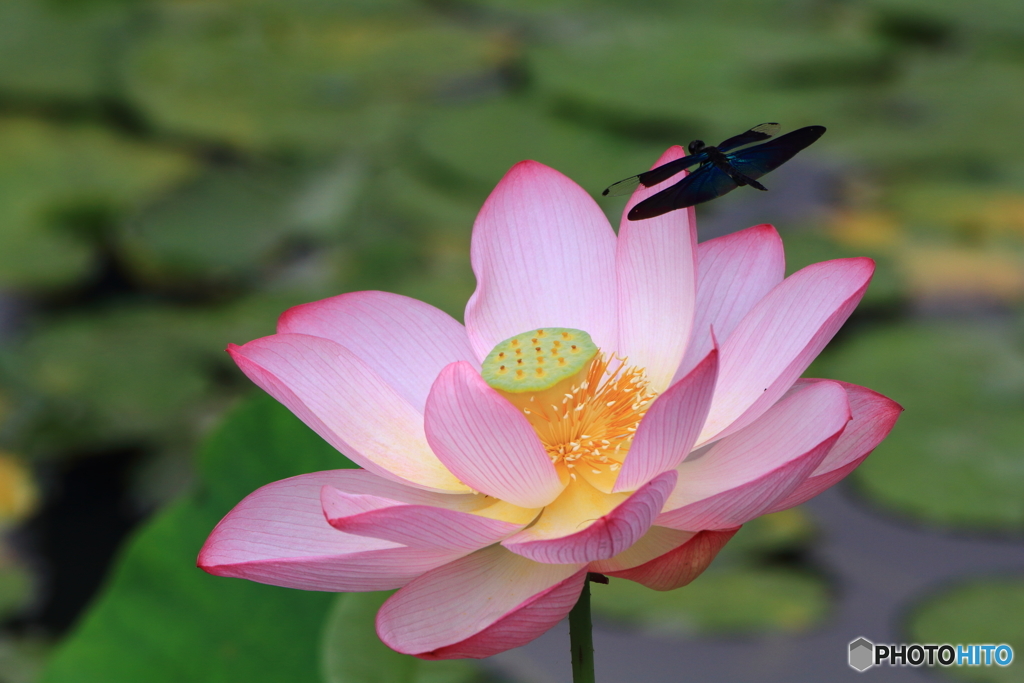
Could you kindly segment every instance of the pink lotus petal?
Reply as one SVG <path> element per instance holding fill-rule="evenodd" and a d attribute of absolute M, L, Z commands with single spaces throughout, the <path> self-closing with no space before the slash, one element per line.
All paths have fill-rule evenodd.
<path fill-rule="evenodd" d="M 376 291 L 363 291 L 349 293 L 293 307 L 280 316 L 277 333 L 296 333 L 326 338 L 341 344 L 363 361 L 415 408 L 422 413 L 429 389 L 442 367 L 454 361 L 465 360 L 478 367 L 464 327 L 449 315 L 430 305 L 402 295 Z"/>
<path fill-rule="evenodd" d="M 634 568 L 617 571 L 606 572 L 610 576 L 628 579 L 658 591 L 668 591 L 687 585 L 700 575 L 709 565 L 718 553 L 739 529 L 715 530 L 701 531 L 686 543 L 658 558 Z"/>
<path fill-rule="evenodd" d="M 581 571 L 544 592 L 538 594 L 487 628 L 461 642 L 416 656 L 422 659 L 433 660 L 468 658 L 485 658 L 528 643 L 549 630 L 565 618 L 579 599 L 586 571 Z"/>
<path fill-rule="evenodd" d="M 471 261 L 478 285 L 466 308 L 467 331 L 477 357 L 482 360 L 499 342 L 536 327 L 567 327 L 587 331 L 600 349 L 613 350 L 617 340 L 615 273 L 616 237 L 601 209 L 581 187 L 557 171 L 535 161 L 524 161 L 512 167 L 487 199 L 474 224 L 471 248 Z"/>
<path fill-rule="evenodd" d="M 866 257 L 814 263 L 792 275 L 775 288 L 748 313 L 722 347 L 721 362 L 715 397 L 707 423 L 698 441 L 698 446 L 735 432 L 752 423 L 784 394 L 835 334 L 863 296 L 874 269 L 874 262 Z"/>
<path fill-rule="evenodd" d="M 675 484 L 677 476 L 674 469 L 659 475 L 643 486 L 619 505 L 578 532 L 552 537 L 545 515 L 550 515 L 555 508 L 546 508 L 537 523 L 502 542 L 510 551 L 539 562 L 569 564 L 608 559 L 624 551 L 640 539 L 650 528 Z M 578 509 L 576 519 L 587 518 Z"/>
<path fill-rule="evenodd" d="M 852 416 L 851 420 L 836 443 L 813 473 L 785 498 L 774 504 L 767 512 L 773 512 L 793 507 L 807 501 L 838 482 L 855 469 L 891 431 L 903 409 L 899 404 L 872 390 L 849 383 L 837 382 L 847 390 Z M 794 390 L 802 390 L 824 380 L 802 379 L 795 384 Z"/>
<path fill-rule="evenodd" d="M 330 526 L 324 517 L 320 500 L 322 486 L 346 485 L 351 471 L 339 470 L 312 473 L 268 484 L 243 499 L 213 530 L 200 552 L 197 565 L 213 575 L 243 578 L 262 583 L 306 590 L 333 591 L 362 591 L 385 590 L 400 587 L 416 576 L 454 560 L 467 552 L 441 549 L 409 548 L 393 542 L 343 533 Z"/>
<path fill-rule="evenodd" d="M 425 416 L 427 438 L 438 457 L 459 479 L 478 491 L 525 508 L 540 508 L 551 502 L 565 488 L 538 436 L 524 415 L 486 383 L 469 363 L 459 362 L 447 366 L 439 375 L 428 397 Z"/>
<path fill-rule="evenodd" d="M 629 358 L 629 364 L 644 367 L 653 390 L 660 393 L 668 387 L 684 353 L 692 329 L 696 296 L 696 228 L 693 208 L 683 211 L 673 211 L 652 219 L 637 222 L 626 220 L 626 214 L 635 204 L 680 180 L 684 173 L 651 188 L 639 187 L 627 205 L 620 224 L 616 255 L 619 336 L 616 353 Z M 659 166 L 684 156 L 681 146 L 670 147 L 654 165 Z"/>
<path fill-rule="evenodd" d="M 469 491 L 442 464 L 429 448 L 424 432 L 422 415 L 368 366 L 345 347 L 324 338 L 294 334 L 279 334 L 252 341 L 240 347 L 232 345 L 227 351 L 249 378 L 283 404 L 328 442 L 359 465 L 377 474 L 434 490 Z"/>
<path fill-rule="evenodd" d="M 332 471 L 331 487 L 348 494 L 385 498 L 406 505 L 425 505 L 458 511 L 468 512 L 480 509 L 482 496 L 474 493 L 458 493 L 430 491 L 404 484 L 392 479 L 383 478 L 365 469 L 346 469 Z"/>
<path fill-rule="evenodd" d="M 345 493 L 330 486 L 324 486 L 320 494 L 325 518 L 334 528 L 347 533 L 390 541 L 413 547 L 473 551 L 497 542 L 521 529 L 525 525 L 427 505 L 409 505 L 376 496 Z"/>
<path fill-rule="evenodd" d="M 659 526 L 652 526 L 635 544 L 611 558 L 592 562 L 588 566 L 589 571 L 607 574 L 611 572 L 620 571 L 639 566 L 664 555 L 679 547 L 693 538 L 696 532 L 683 531 Z"/>
<path fill-rule="evenodd" d="M 778 500 L 788 495 L 819 465 L 837 440 L 851 417 L 845 389 L 835 382 L 820 382 L 782 400 L 748 428 L 718 442 L 699 458 L 686 461 L 679 466 L 679 482 L 656 521 L 657 525 L 686 530 L 723 529 L 735 527 L 765 512 Z"/>
<path fill-rule="evenodd" d="M 385 602 L 377 615 L 377 632 L 382 641 L 396 651 L 429 659 L 488 656 L 527 643 L 552 627 L 570 611 L 582 588 L 586 573 L 584 565 L 540 564 L 513 554 L 498 546 L 490 546 L 415 579 Z"/>
<path fill-rule="evenodd" d="M 641 421 L 615 484 L 613 491 L 627 491 L 636 489 L 657 475 L 678 466 L 691 450 L 707 417 L 713 395 L 718 369 L 718 350 L 713 348 L 705 359 L 686 377 L 677 382 L 664 393 L 656 398 Z"/>
<path fill-rule="evenodd" d="M 773 226 L 762 224 L 703 242 L 698 245 L 698 276 L 696 312 L 692 337 L 684 358 L 675 374 L 673 383 L 687 374 L 714 347 L 709 331 L 713 326 L 717 340 L 720 345 L 726 341 L 746 314 L 784 278 L 785 258 L 781 239 Z"/>

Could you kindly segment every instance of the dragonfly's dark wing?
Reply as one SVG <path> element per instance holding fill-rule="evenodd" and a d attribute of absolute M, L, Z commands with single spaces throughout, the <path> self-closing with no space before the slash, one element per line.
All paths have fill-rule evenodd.
<path fill-rule="evenodd" d="M 738 187 L 737 183 L 730 178 L 728 174 L 711 164 L 701 167 L 676 184 L 639 203 L 631 209 L 627 216 L 629 220 L 640 220 L 655 217 L 674 210 L 696 205 L 718 197 Z"/>
<path fill-rule="evenodd" d="M 777 123 L 763 123 L 752 128 L 745 132 L 730 138 L 717 145 L 718 150 L 724 152 L 752 143 L 768 139 L 777 134 L 781 126 Z"/>
<path fill-rule="evenodd" d="M 765 143 L 727 155 L 730 162 L 738 171 L 749 177 L 756 179 L 775 169 L 821 137 L 827 129 L 823 126 L 808 126 L 791 132 Z"/>
<path fill-rule="evenodd" d="M 644 173 L 639 175 L 640 182 L 646 187 L 651 187 L 660 183 L 668 179 L 682 171 L 699 163 L 706 161 L 708 157 L 707 153 L 698 152 L 697 154 L 685 156 L 662 165 Z"/>
<path fill-rule="evenodd" d="M 616 196 L 630 193 L 639 186 L 651 187 L 668 179 L 686 169 L 707 159 L 707 153 L 699 153 L 695 155 L 685 156 L 662 165 L 651 170 L 625 179 L 610 186 L 602 192 L 603 196 Z"/>

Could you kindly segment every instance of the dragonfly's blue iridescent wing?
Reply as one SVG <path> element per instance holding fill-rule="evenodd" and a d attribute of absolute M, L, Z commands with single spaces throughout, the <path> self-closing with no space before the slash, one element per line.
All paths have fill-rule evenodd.
<path fill-rule="evenodd" d="M 823 126 L 808 126 L 791 132 L 765 143 L 727 155 L 731 165 L 744 175 L 754 179 L 758 178 L 773 170 L 790 159 L 822 136 L 827 128 Z"/>
<path fill-rule="evenodd" d="M 655 217 L 674 210 L 691 206 L 716 198 L 734 189 L 739 186 L 725 172 L 712 164 L 702 166 L 678 183 L 635 205 L 626 216 L 630 220 L 639 220 Z"/>
<path fill-rule="evenodd" d="M 768 139 L 777 134 L 781 127 L 778 123 L 763 123 L 752 128 L 745 132 L 730 138 L 716 146 L 719 151 L 726 152 L 748 144 Z"/>
<path fill-rule="evenodd" d="M 632 193 L 638 186 L 651 187 L 668 179 L 682 171 L 703 161 L 707 160 L 707 154 L 699 153 L 694 155 L 686 156 L 667 163 L 648 171 L 617 182 L 605 189 L 601 195 L 606 196 L 617 196 Z"/>

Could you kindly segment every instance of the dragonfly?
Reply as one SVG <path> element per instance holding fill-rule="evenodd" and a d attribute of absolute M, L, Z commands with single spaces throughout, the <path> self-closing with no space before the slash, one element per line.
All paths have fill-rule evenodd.
<path fill-rule="evenodd" d="M 699 163 L 698 168 L 673 185 L 636 204 L 627 215 L 627 219 L 634 221 L 656 217 L 677 209 L 693 206 L 719 197 L 741 186 L 747 185 L 762 191 L 768 190 L 756 180 L 783 164 L 823 135 L 826 130 L 825 126 L 810 126 L 801 128 L 761 144 L 751 145 L 773 137 L 780 129 L 779 123 L 763 123 L 713 146 L 706 146 L 702 140 L 694 140 L 688 144 L 688 155 L 609 186 L 602 194 L 615 196 L 630 193 L 639 186 L 652 187 Z"/>

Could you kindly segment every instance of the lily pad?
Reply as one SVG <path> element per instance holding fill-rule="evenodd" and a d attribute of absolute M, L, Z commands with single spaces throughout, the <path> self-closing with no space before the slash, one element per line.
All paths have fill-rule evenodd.
<path fill-rule="evenodd" d="M 92 3 L 48 2 L 44 0 L 4 0 L 0 5 L 0 62 L 5 66 L 0 72 L 0 88 L 5 94 L 24 97 L 61 98 L 90 97 L 109 93 L 114 85 L 109 78 L 117 53 L 118 39 L 122 38 L 129 14 L 124 3 Z"/>
<path fill-rule="evenodd" d="M 588 130 L 550 115 L 541 104 L 523 99 L 504 98 L 472 103 L 431 112 L 424 116 L 418 128 L 417 140 L 419 149 L 431 161 L 455 176 L 453 180 L 477 191 L 481 201 L 513 164 L 526 159 L 540 161 L 567 175 L 595 196 L 614 181 L 649 167 L 664 150 L 664 146 L 629 142 L 604 133 Z M 616 203 L 612 213 L 618 214 L 622 207 Z M 604 202 L 609 208 L 615 202 Z"/>
<path fill-rule="evenodd" d="M 656 592 L 629 580 L 613 579 L 608 586 L 592 585 L 594 613 L 613 624 L 652 633 L 678 635 L 699 634 L 722 635 L 803 631 L 819 623 L 830 608 L 831 598 L 827 584 L 821 577 L 794 564 L 788 558 L 801 555 L 814 539 L 815 527 L 805 513 L 797 508 L 756 518 L 742 527 L 705 572 L 690 585 L 669 592 Z"/>
<path fill-rule="evenodd" d="M 1024 8 L 1013 0 L 982 0 L 968 7 L 957 3 L 936 3 L 925 0 L 868 0 L 867 5 L 872 8 L 911 26 L 923 26 L 932 32 L 943 31 L 961 39 L 965 38 L 984 39 L 1020 37 L 1024 18 Z"/>
<path fill-rule="evenodd" d="M 901 11 L 878 6 L 907 4 L 884 0 L 859 6 L 818 4 L 813 12 L 787 3 L 706 3 L 675 12 L 659 5 L 657 16 L 640 10 L 612 19 L 608 10 L 591 12 L 585 20 L 567 21 L 527 49 L 528 70 L 537 96 L 569 114 L 573 121 L 638 138 L 683 142 L 696 137 L 715 142 L 765 120 L 782 122 L 786 128 L 826 123 L 831 131 L 807 155 L 831 150 L 910 177 L 1007 173 L 1016 160 L 1005 157 L 1006 140 L 1014 138 L 1024 105 L 1024 96 L 1016 86 L 1024 73 L 1018 55 L 1019 39 L 1006 32 L 1001 48 L 992 48 L 993 33 L 977 40 L 977 50 L 956 49 L 904 52 L 895 48 L 880 26 Z M 1020 15 L 1020 10 L 1011 2 L 992 0 L 1005 11 L 975 14 L 994 26 L 1015 27 L 1021 22 L 991 20 L 993 16 Z M 939 15 L 971 13 L 973 8 L 934 10 Z M 924 12 L 939 5 L 921 0 L 909 0 Z"/>
<path fill-rule="evenodd" d="M 973 318 L 969 324 L 950 322 L 919 322 L 872 330 L 847 340 L 821 357 L 806 374 L 845 380 L 873 388 L 901 403 L 907 410 L 891 434 L 853 475 L 853 479 L 873 502 L 912 517 L 936 524 L 991 530 L 1019 531 L 1024 524 L 1024 455 L 1019 444 L 1024 443 L 1024 358 L 1017 335 L 999 324 Z"/>
<path fill-rule="evenodd" d="M 1017 659 L 1024 650 L 1024 621 L 1019 617 L 1024 611 L 1024 577 L 1004 577 L 970 580 L 931 597 L 915 608 L 909 620 L 909 641 L 922 643 L 981 644 L 1008 644 L 1014 649 L 1014 661 L 1008 666 L 964 666 L 936 667 L 944 676 L 954 680 L 984 683 L 1008 683 L 1021 681 L 1021 664 Z"/>
<path fill-rule="evenodd" d="M 346 145 L 365 147 L 393 136 L 410 104 L 436 95 L 462 80 L 476 78 L 506 61 L 511 44 L 483 31 L 472 31 L 437 19 L 422 9 L 397 12 L 386 4 L 375 9 L 368 3 L 209 2 L 165 4 L 158 13 L 153 30 L 136 42 L 127 60 L 125 79 L 129 93 L 161 127 L 224 140 L 239 146 L 271 149 L 296 146 L 318 151 Z"/>
<path fill-rule="evenodd" d="M 943 54 L 929 59 L 908 59 L 891 85 L 877 90 L 863 105 L 873 113 L 847 125 L 836 149 L 877 165 L 897 170 L 907 177 L 918 179 L 923 176 L 991 179 L 1017 160 L 1004 159 L 1007 140 L 1018 137 L 1016 125 L 1024 114 L 1024 93 L 1011 86 L 1024 78 L 1024 67 L 1017 61 L 966 60 L 958 55 Z"/>
<path fill-rule="evenodd" d="M 343 158 L 340 163 L 319 168 L 299 168 L 267 164 L 210 169 L 142 210 L 126 223 L 120 237 L 130 267 L 144 280 L 195 287 L 195 281 L 239 281 L 269 267 L 281 254 L 289 241 L 321 242 L 335 238 L 358 193 L 361 183 L 361 173 L 356 163 Z"/>
<path fill-rule="evenodd" d="M 277 402 L 259 395 L 238 408 L 206 442 L 199 460 L 203 486 L 147 523 L 127 546 L 105 590 L 68 639 L 58 648 L 40 680 L 46 683 L 112 683 L 214 681 L 247 683 L 319 680 L 318 645 L 321 626 L 331 606 L 331 594 L 297 591 L 207 575 L 194 566 L 198 551 L 213 526 L 240 499 L 263 484 L 299 473 L 353 466 Z"/>
<path fill-rule="evenodd" d="M 784 632 L 801 632 L 819 623 L 829 608 L 829 597 L 825 584 L 814 578 L 786 569 L 761 569 L 737 567 L 720 571 L 707 571 L 688 586 L 668 592 L 654 591 L 631 581 L 613 578 L 608 586 L 595 586 L 592 590 L 593 609 L 597 617 L 632 628 L 658 635 L 724 634 Z"/>
<path fill-rule="evenodd" d="M 83 216 L 115 217 L 178 181 L 192 170 L 192 162 L 182 155 L 121 139 L 102 129 L 88 126 L 60 127 L 29 119 L 0 119 L 0 287 L 50 287 L 67 284 L 87 274 L 92 266 L 91 226 L 81 226 Z"/>
<path fill-rule="evenodd" d="M 211 383 L 206 367 L 212 357 L 221 352 L 222 343 L 207 348 L 196 335 L 189 316 L 183 311 L 158 307 L 135 307 L 88 315 L 80 315 L 53 322 L 31 335 L 17 356 L 25 381 L 45 400 L 37 415 L 31 446 L 39 453 L 71 447 L 78 449 L 128 443 L 152 443 L 154 439 L 178 437 L 193 431 L 192 422 L 208 406 Z"/>
<path fill-rule="evenodd" d="M 19 385 L 19 408 L 7 429 L 30 456 L 88 452 L 98 448 L 144 445 L 173 458 L 165 464 L 178 463 L 193 448 L 209 420 L 222 411 L 228 398 L 253 388 L 251 383 L 233 364 L 224 350 L 229 341 L 240 344 L 274 333 L 276 318 L 290 307 L 339 293 L 338 289 L 322 282 L 252 294 L 229 304 L 202 308 L 149 304 L 127 305 L 57 318 L 32 330 L 18 347 L 0 353 L 0 366 L 8 372 L 3 381 Z"/>
<path fill-rule="evenodd" d="M 445 191 L 424 181 L 413 172 L 400 166 L 380 170 L 367 184 L 367 191 L 363 199 L 364 211 L 347 234 L 345 242 L 352 258 L 343 289 L 385 289 L 423 300 L 461 319 L 465 305 L 476 284 L 469 262 L 470 232 L 482 199 L 471 199 Z"/>
<path fill-rule="evenodd" d="M 323 683 L 479 683 L 485 678 L 480 668 L 469 660 L 451 660 L 427 661 L 395 652 L 381 642 L 375 632 L 375 618 L 380 606 L 394 591 L 344 594 L 338 596 L 324 624 L 321 655 Z"/>
<path fill-rule="evenodd" d="M 669 132 L 674 126 L 678 135 L 717 141 L 765 120 L 784 122 L 787 127 L 847 118 L 843 114 L 858 105 L 864 85 L 875 85 L 887 68 L 882 44 L 861 33 L 840 31 L 787 12 L 776 3 L 764 3 L 765 8 L 738 11 L 720 6 L 690 7 L 684 12 L 661 12 L 657 17 L 634 13 L 613 22 L 591 22 L 529 51 L 529 62 L 543 96 L 601 112 L 626 124 L 633 121 L 638 132 L 655 128 L 658 121 Z M 752 121 L 750 112 L 758 112 Z"/>

